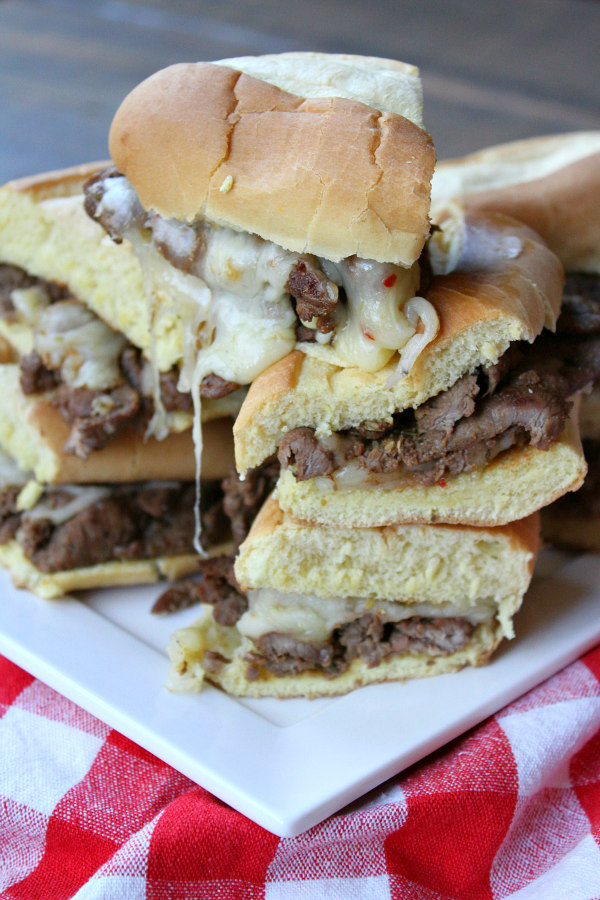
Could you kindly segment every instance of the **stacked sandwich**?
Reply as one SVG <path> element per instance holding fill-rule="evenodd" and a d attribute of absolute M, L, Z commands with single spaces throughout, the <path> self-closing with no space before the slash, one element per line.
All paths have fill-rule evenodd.
<path fill-rule="evenodd" d="M 401 110 L 404 86 L 385 61 L 289 55 L 169 69 L 142 84 L 124 103 L 111 129 L 111 155 L 146 216 L 155 212 L 173 228 L 189 230 L 197 272 L 216 232 L 230 228 L 240 241 L 269 242 L 270 267 L 277 270 L 285 258 L 281 284 L 296 306 L 296 348 L 254 376 L 233 430 L 239 478 L 252 482 L 265 467 L 281 467 L 276 491 L 260 511 L 236 558 L 235 575 L 223 587 L 227 611 L 208 605 L 196 624 L 175 634 L 170 647 L 173 688 L 197 689 L 205 677 L 235 694 L 288 696 L 339 693 L 369 682 L 432 674 L 484 662 L 503 637 L 513 634 L 512 620 L 528 586 L 538 545 L 538 510 L 582 483 L 585 471 L 572 400 L 582 387 L 567 360 L 557 366 L 547 358 L 546 331 L 554 329 L 561 302 L 563 274 L 560 262 L 533 230 L 508 217 L 494 214 L 451 215 L 430 235 L 429 206 L 432 148 L 419 120 L 410 122 Z M 211 370 L 224 379 L 236 380 L 221 362 L 208 346 Z M 346 67 L 362 70 L 351 96 L 344 92 Z"/>
<path fill-rule="evenodd" d="M 191 399 L 177 390 L 178 372 L 158 335 L 154 344 L 165 359 L 162 372 L 151 365 L 147 352 L 150 340 L 141 270 L 129 247 L 106 240 L 105 231 L 84 212 L 83 184 L 98 168 L 94 165 L 10 183 L 0 190 L 0 452 L 1 490 L 0 562 L 9 569 L 16 583 L 49 598 L 90 586 L 145 582 L 195 571 L 199 555 L 194 548 L 195 514 L 203 520 L 202 541 L 207 552 L 214 553 L 229 547 L 230 527 L 224 512 L 221 482 L 233 460 L 232 421 L 223 400 L 205 404 L 203 486 L 199 508 L 196 503 L 194 446 L 191 434 Z"/>
<path fill-rule="evenodd" d="M 446 161 L 437 168 L 433 182 L 432 203 L 439 212 L 458 202 L 463 209 L 500 211 L 515 217 L 537 230 L 564 264 L 566 276 L 562 308 L 552 352 L 557 357 L 568 357 L 580 371 L 579 379 L 588 386 L 580 398 L 580 428 L 588 471 L 583 487 L 576 493 L 570 493 L 543 511 L 541 528 L 545 539 L 563 547 L 600 551 L 600 131 L 542 137 L 496 146 L 460 159 Z"/>

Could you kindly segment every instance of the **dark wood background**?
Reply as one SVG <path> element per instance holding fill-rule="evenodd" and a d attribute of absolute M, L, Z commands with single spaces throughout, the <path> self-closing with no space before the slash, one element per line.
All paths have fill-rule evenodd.
<path fill-rule="evenodd" d="M 440 157 L 458 155 L 493 143 L 536 135 L 600 127 L 600 3 L 589 0 L 415 0 L 379 3 L 374 0 L 200 0 L 0 0 L 0 180 L 105 157 L 109 123 L 121 99 L 141 78 L 173 62 L 216 59 L 228 56 L 305 49 L 389 56 L 420 66 L 425 96 L 425 124 L 433 136 Z"/>

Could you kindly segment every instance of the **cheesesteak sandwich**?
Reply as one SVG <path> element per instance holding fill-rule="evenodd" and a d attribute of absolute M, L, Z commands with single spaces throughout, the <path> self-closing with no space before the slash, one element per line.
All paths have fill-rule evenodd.
<path fill-rule="evenodd" d="M 161 331 L 164 318 L 186 332 L 179 352 L 184 386 L 197 398 L 207 383 L 224 392 L 246 384 L 300 344 L 311 354 L 376 371 L 400 351 L 409 355 L 423 340 L 421 321 L 431 340 L 434 328 L 427 303 L 416 297 L 421 277 L 419 261 L 429 229 L 429 191 L 435 156 L 430 136 L 421 128 L 421 85 L 416 68 L 393 61 L 341 55 L 297 53 L 172 66 L 155 74 L 133 90 L 120 107 L 110 128 L 110 150 L 115 166 L 99 174 L 86 186 L 86 208 L 114 240 L 130 244 L 144 271 L 149 308 L 145 313 Z M 374 323 L 367 336 L 361 328 L 365 318 Z"/>
<path fill-rule="evenodd" d="M 594 378 L 594 372 L 575 363 L 568 354 L 556 359 L 552 334 L 562 297 L 563 274 L 560 262 L 534 231 L 511 218 L 492 213 L 471 213 L 449 217 L 429 241 L 429 256 L 434 274 L 423 294 L 440 322 L 436 338 L 421 349 L 407 373 L 398 379 L 394 360 L 377 373 L 339 367 L 295 351 L 254 381 L 235 424 L 236 462 L 241 475 L 275 453 L 283 469 L 278 485 L 278 501 L 289 514 L 314 523 L 366 527 L 405 522 L 439 522 L 484 525 L 504 524 L 532 513 L 581 484 L 585 471 L 574 411 L 574 397 Z"/>
<path fill-rule="evenodd" d="M 239 553 L 234 573 L 221 573 L 221 596 L 205 607 L 197 623 L 175 632 L 170 643 L 170 688 L 183 691 L 197 691 L 207 679 L 230 693 L 245 696 L 311 697 L 345 693 L 364 684 L 439 674 L 486 662 L 503 637 L 513 637 L 513 619 L 530 581 L 538 545 L 539 516 L 496 528 L 436 525 L 400 525 L 382 528 L 324 528 L 295 521 L 283 513 L 274 498 L 264 505 Z"/>
<path fill-rule="evenodd" d="M 19 367 L 15 364 L 0 365 L 0 562 L 9 569 L 15 583 L 49 599 L 71 591 L 96 586 L 141 583 L 164 578 L 174 579 L 197 571 L 202 562 L 194 547 L 197 513 L 202 523 L 201 540 L 204 553 L 210 556 L 231 551 L 231 522 L 224 509 L 223 479 L 230 473 L 233 459 L 231 420 L 220 419 L 204 424 L 203 471 L 199 510 L 196 496 L 194 449 L 190 431 L 169 436 L 162 442 L 143 442 L 142 436 L 122 435 L 105 448 L 91 453 L 85 460 L 64 451 L 65 423 L 46 397 L 31 399 L 19 390 Z"/>
<path fill-rule="evenodd" d="M 565 547 L 600 550 L 600 389 L 598 378 L 600 355 L 600 131 L 550 136 L 498 145 L 460 159 L 448 160 L 439 164 L 433 179 L 433 203 L 437 217 L 452 205 L 468 209 L 504 211 L 537 229 L 564 264 L 566 272 L 562 311 L 557 324 L 557 355 L 567 353 L 581 369 L 588 368 L 596 377 L 581 396 L 579 424 L 588 471 L 583 487 L 576 493 L 566 495 L 542 512 L 542 529 L 545 539 Z"/>

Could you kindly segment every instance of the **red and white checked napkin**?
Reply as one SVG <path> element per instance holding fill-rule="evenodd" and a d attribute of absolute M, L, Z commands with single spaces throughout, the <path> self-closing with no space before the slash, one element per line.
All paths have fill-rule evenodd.
<path fill-rule="evenodd" d="M 296 838 L 276 838 L 4 658 L 0 658 L 0 900 L 249 900 L 506 900 L 597 900 L 600 896 L 600 647 L 426 760 L 383 785 L 352 806 Z"/>

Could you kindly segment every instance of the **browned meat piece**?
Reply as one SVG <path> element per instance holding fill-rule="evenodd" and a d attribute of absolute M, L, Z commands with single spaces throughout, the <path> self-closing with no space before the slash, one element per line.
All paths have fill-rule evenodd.
<path fill-rule="evenodd" d="M 278 457 L 281 467 L 286 468 L 296 464 L 296 476 L 299 481 L 305 480 L 313 477 L 332 474 L 336 469 L 334 454 L 322 445 L 311 428 L 305 427 L 298 427 L 287 432 L 282 439 L 278 452 Z"/>
<path fill-rule="evenodd" d="M 85 388 L 72 388 L 62 383 L 57 389 L 53 402 L 71 427 L 70 436 L 65 446 L 65 450 L 85 459 L 91 452 L 103 448 L 118 432 L 135 425 L 140 405 L 140 398 L 138 393 L 128 385 L 122 385 L 106 391 L 92 390 Z"/>
<path fill-rule="evenodd" d="M 20 368 L 20 386 L 24 394 L 28 395 L 36 393 L 42 393 L 51 390 L 56 387 L 58 383 L 58 379 L 54 371 L 46 367 L 36 350 L 32 352 L 20 358 L 19 364 Z"/>
<path fill-rule="evenodd" d="M 152 608 L 153 613 L 170 613 L 201 602 L 213 605 L 213 615 L 216 621 L 223 625 L 233 626 L 247 609 L 247 600 L 235 578 L 233 570 L 234 556 L 221 556 L 202 560 L 199 564 L 201 569 L 198 579 L 186 579 L 172 586 L 160 596 Z"/>
<path fill-rule="evenodd" d="M 447 617 L 431 618 L 416 616 L 397 622 L 383 622 L 376 614 L 366 613 L 355 620 L 336 628 L 329 640 L 317 643 L 301 640 L 292 635 L 273 632 L 261 636 L 255 640 L 256 651 L 248 655 L 249 668 L 248 678 L 257 677 L 259 669 L 264 669 L 276 675 L 294 675 L 308 670 L 320 671 L 328 677 L 333 677 L 346 670 L 352 659 L 361 659 L 371 668 L 389 656 L 408 653 L 424 653 L 434 656 L 451 654 L 465 646 L 474 631 L 474 626 L 466 619 L 459 617 Z"/>
<path fill-rule="evenodd" d="M 475 398 L 479 392 L 476 374 L 463 376 L 450 388 L 423 404 L 415 410 L 415 418 L 419 432 L 432 431 L 437 431 L 447 434 L 451 432 L 456 422 L 464 417 L 471 416 L 475 409 Z"/>
<path fill-rule="evenodd" d="M 227 381 L 215 374 L 211 373 L 202 379 L 200 387 L 200 393 L 203 398 L 208 399 L 219 399 L 228 395 L 240 387 L 238 383 Z"/>
<path fill-rule="evenodd" d="M 276 459 L 271 458 L 258 467 L 249 471 L 242 482 L 234 468 L 222 483 L 224 493 L 224 510 L 231 523 L 232 533 L 235 545 L 239 546 L 245 538 L 259 510 L 273 489 L 279 475 L 279 465 Z"/>
<path fill-rule="evenodd" d="M 301 322 L 306 324 L 316 320 L 316 330 L 324 334 L 331 333 L 335 329 L 336 315 L 338 302 L 336 289 L 326 276 L 309 257 L 301 257 L 291 271 L 285 289 L 296 299 L 296 312 Z"/>

